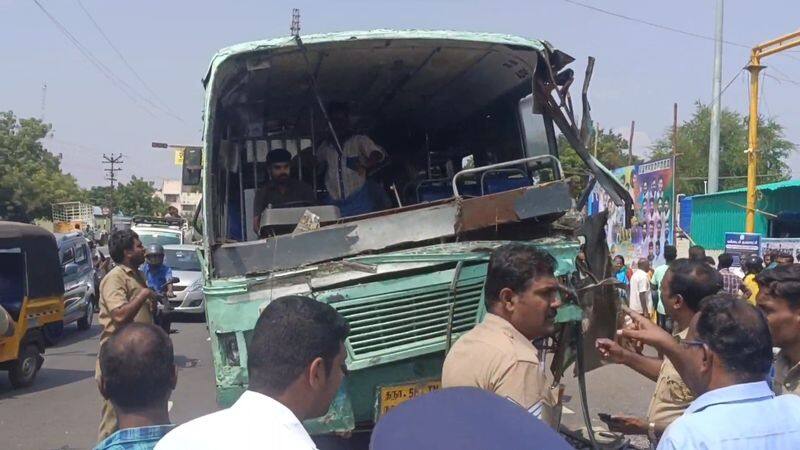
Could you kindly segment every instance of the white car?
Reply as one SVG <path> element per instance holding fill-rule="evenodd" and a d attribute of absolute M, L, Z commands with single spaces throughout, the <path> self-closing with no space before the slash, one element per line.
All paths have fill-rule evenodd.
<path fill-rule="evenodd" d="M 169 245 L 184 243 L 184 232 L 186 228 L 186 221 L 182 219 L 147 217 L 137 216 L 132 219 L 131 226 L 131 230 L 135 231 L 145 248 L 152 244 Z"/>
<path fill-rule="evenodd" d="M 177 277 L 180 281 L 173 285 L 173 293 L 177 296 L 170 299 L 171 312 L 204 315 L 204 298 L 202 288 L 203 283 L 200 264 L 197 254 L 198 245 L 185 245 L 164 245 L 165 258 L 163 263 L 171 268 L 173 277 Z"/>

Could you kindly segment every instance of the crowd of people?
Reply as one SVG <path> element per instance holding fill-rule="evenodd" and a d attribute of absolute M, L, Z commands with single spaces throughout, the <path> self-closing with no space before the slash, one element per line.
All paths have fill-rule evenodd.
<path fill-rule="evenodd" d="M 623 309 L 628 320 L 613 339 L 597 339 L 596 348 L 605 362 L 623 364 L 657 383 L 648 410 L 641 417 L 624 415 L 602 417 L 611 431 L 648 436 L 659 449 L 800 448 L 800 265 L 776 258 L 774 268 L 749 270 L 756 257 L 746 259 L 747 277 L 733 274 L 730 255 L 720 255 L 718 268 L 709 263 L 702 247 L 692 247 L 687 258 L 677 258 L 675 247 L 665 247 L 666 265 L 651 269 L 646 258 L 636 262 L 636 271 L 616 277 L 630 289 Z M 171 423 L 167 404 L 178 379 L 169 335 L 153 324 L 154 294 L 138 269 L 145 260 L 145 248 L 131 230 L 113 233 L 109 251 L 116 264 L 101 285 L 100 322 L 104 326 L 95 377 L 104 402 L 97 450 L 255 448 L 316 449 L 301 421 L 325 415 L 348 371 L 344 344 L 350 329 L 345 319 L 330 305 L 302 296 L 287 296 L 268 303 L 258 319 L 247 349 L 248 388 L 231 407 L 176 426 Z M 555 275 L 556 260 L 548 253 L 521 243 L 499 246 L 490 256 L 484 290 L 486 318 L 458 339 L 444 358 L 442 388 L 472 388 L 491 392 L 520 406 L 532 420 L 556 426 L 563 388 L 548 382 L 536 342 L 552 335 L 564 288 Z M 252 439 L 254 430 L 268 438 L 260 444 Z M 656 352 L 643 351 L 644 346 L 651 346 Z M 749 274 L 756 287 L 748 287 Z M 773 346 L 781 350 L 773 358 Z M 747 300 L 755 294 L 755 305 Z"/>
<path fill-rule="evenodd" d="M 707 448 L 798 448 L 800 444 L 800 388 L 800 264 L 795 264 L 791 254 L 769 253 L 763 259 L 756 255 L 742 256 L 738 267 L 734 267 L 734 255 L 722 253 L 716 262 L 699 246 L 690 247 L 688 258 L 678 260 L 676 248 L 668 245 L 665 249 L 666 264 L 650 270 L 645 259 L 637 262 L 636 271 L 626 267 L 621 256 L 615 257 L 616 278 L 624 291 L 631 324 L 622 329 L 616 339 L 598 339 L 596 347 L 606 362 L 622 364 L 657 382 L 646 417 L 610 416 L 606 421 L 610 430 L 633 435 L 647 435 L 660 449 Z M 752 417 L 770 416 L 784 410 L 780 418 L 767 424 L 753 424 Z M 648 356 L 642 350 L 642 343 L 654 347 L 659 356 Z M 634 282 L 637 272 L 644 275 L 649 283 Z M 781 349 L 773 358 L 773 348 Z"/>

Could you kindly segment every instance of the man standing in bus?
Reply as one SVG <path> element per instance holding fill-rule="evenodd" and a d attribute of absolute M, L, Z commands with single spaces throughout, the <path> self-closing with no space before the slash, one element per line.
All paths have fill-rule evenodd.
<path fill-rule="evenodd" d="M 371 186 L 367 178 L 368 171 L 382 162 L 386 157 L 385 151 L 366 135 L 354 133 L 350 121 L 349 107 L 346 103 L 332 102 L 327 107 L 328 116 L 335 131 L 342 150 L 341 155 L 332 136 L 320 146 L 317 157 L 320 162 L 326 166 L 325 183 L 333 204 L 339 207 L 343 217 L 368 213 L 374 211 L 383 200 L 385 193 Z"/>

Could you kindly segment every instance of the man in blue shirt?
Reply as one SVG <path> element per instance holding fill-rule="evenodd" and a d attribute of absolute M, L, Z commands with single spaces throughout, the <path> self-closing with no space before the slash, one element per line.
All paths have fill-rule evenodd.
<path fill-rule="evenodd" d="M 163 295 L 168 299 L 174 297 L 172 283 L 169 282 L 173 279 L 171 267 L 164 264 L 165 255 L 163 246 L 159 244 L 150 244 L 146 251 L 146 261 L 141 268 L 146 277 L 147 287 L 157 293 Z M 165 301 L 159 309 L 154 320 L 166 333 L 171 333 L 171 319 L 169 313 L 169 302 Z"/>
<path fill-rule="evenodd" d="M 637 327 L 623 330 L 621 335 L 648 343 L 665 352 L 689 387 L 700 396 L 693 401 L 684 414 L 669 426 L 658 445 L 658 450 L 727 449 L 762 449 L 787 450 L 800 448 L 800 397 L 793 395 L 775 396 L 765 380 L 772 365 L 772 341 L 766 319 L 760 311 L 745 301 L 731 294 L 724 293 L 707 297 L 691 322 L 687 338 L 680 343 L 675 342 L 667 333 L 644 317 L 633 312 L 629 312 Z"/>
<path fill-rule="evenodd" d="M 152 244 L 148 246 L 146 253 L 146 262 L 142 265 L 141 270 L 145 274 L 148 288 L 158 293 L 166 293 L 168 297 L 173 296 L 172 291 L 172 284 L 167 282 L 172 278 L 172 271 L 170 267 L 164 264 L 164 259 L 165 255 L 163 246 L 156 244 Z"/>
<path fill-rule="evenodd" d="M 97 384 L 103 397 L 110 401 L 117 413 L 119 430 L 96 445 L 95 450 L 152 450 L 158 441 L 174 427 L 170 422 L 168 410 L 168 400 L 176 385 L 177 375 L 172 344 L 167 334 L 153 324 L 131 323 L 124 326 L 107 340 L 101 347 L 99 358 L 102 376 Z"/>

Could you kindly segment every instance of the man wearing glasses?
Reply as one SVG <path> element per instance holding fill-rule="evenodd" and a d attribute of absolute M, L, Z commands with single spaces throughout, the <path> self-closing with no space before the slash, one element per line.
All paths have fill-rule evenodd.
<path fill-rule="evenodd" d="M 155 450 L 270 448 L 292 450 L 298 449 L 309 450 L 317 448 L 300 421 L 322 416 L 326 413 L 346 373 L 344 342 L 349 332 L 349 326 L 343 317 L 330 305 L 302 296 L 288 296 L 274 300 L 264 309 L 253 330 L 252 339 L 247 347 L 248 388 L 230 408 L 198 418 L 176 428 L 160 441 Z"/>
<path fill-rule="evenodd" d="M 621 331 L 623 336 L 652 345 L 667 355 L 687 384 L 698 396 L 689 406 L 684 414 L 669 426 L 659 442 L 658 450 L 731 449 L 761 449 L 784 450 L 800 448 L 800 398 L 795 395 L 776 396 L 765 379 L 772 365 L 772 341 L 767 321 L 760 311 L 737 296 L 722 293 L 704 299 L 701 309 L 691 322 L 686 340 L 678 343 L 665 332 L 642 316 L 628 310 L 636 326 Z"/>
<path fill-rule="evenodd" d="M 657 383 L 645 418 L 613 414 L 608 422 L 609 430 L 634 435 L 648 435 L 652 443 L 657 441 L 668 425 L 680 416 L 694 399 L 695 395 L 682 379 L 669 358 L 650 357 L 623 347 L 617 342 L 602 338 L 597 340 L 596 346 L 603 359 L 610 362 L 624 364 Z M 676 259 L 665 273 L 661 283 L 661 297 L 666 314 L 673 320 L 673 340 L 679 341 L 686 338 L 690 322 L 698 309 L 702 299 L 716 293 L 722 288 L 722 279 L 718 272 L 700 260 Z"/>

